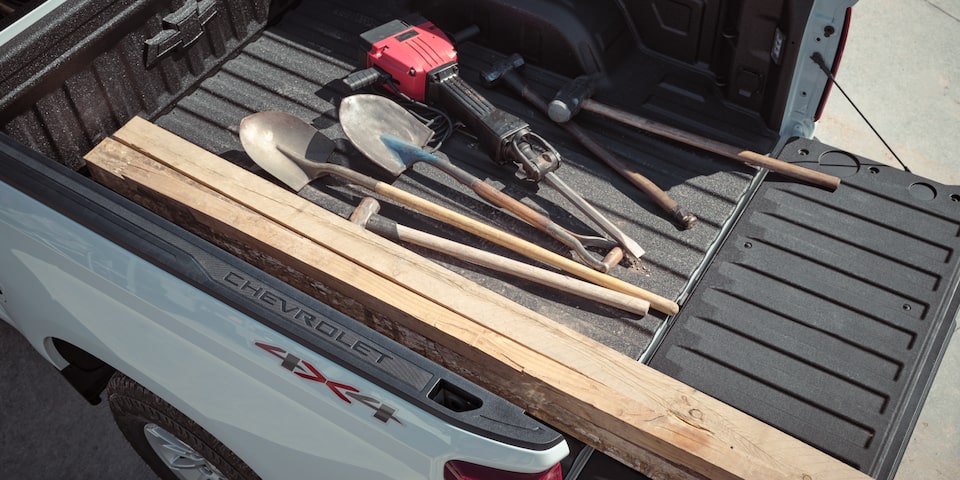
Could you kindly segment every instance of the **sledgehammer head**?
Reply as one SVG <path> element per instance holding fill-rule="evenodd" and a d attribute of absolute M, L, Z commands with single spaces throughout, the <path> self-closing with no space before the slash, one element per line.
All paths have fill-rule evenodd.
<path fill-rule="evenodd" d="M 564 123 L 568 121 L 580 111 L 583 101 L 587 100 L 594 93 L 595 87 L 595 81 L 593 77 L 586 75 L 581 75 L 562 87 L 554 98 L 549 104 L 548 109 L 548 116 L 554 121 L 558 123 Z"/>
<path fill-rule="evenodd" d="M 494 87 L 503 79 L 512 73 L 522 68 L 525 64 L 522 56 L 516 53 L 509 56 L 503 60 L 494 64 L 488 69 L 484 70 L 481 74 L 481 79 L 485 87 Z"/>

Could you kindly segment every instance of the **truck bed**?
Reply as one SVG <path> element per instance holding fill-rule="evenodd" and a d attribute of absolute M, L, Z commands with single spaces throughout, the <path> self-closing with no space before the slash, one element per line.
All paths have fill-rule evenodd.
<path fill-rule="evenodd" d="M 663 56 L 641 49 L 609 75 L 613 84 L 597 98 L 694 132 L 843 176 L 841 188 L 833 193 L 756 172 L 751 168 L 584 114 L 580 124 L 700 219 L 692 230 L 679 230 L 654 204 L 540 114 L 504 89 L 485 89 L 477 83 L 479 71 L 507 54 L 470 41 L 459 46 L 461 75 L 498 106 L 521 117 L 559 149 L 565 160 L 558 173 L 648 250 L 638 267 L 617 267 L 612 274 L 681 303 L 682 311 L 675 319 L 652 313 L 642 319 L 428 252 L 417 250 L 480 284 L 722 400 L 878 478 L 891 478 L 957 315 L 960 227 L 953 212 L 960 190 L 933 183 L 806 139 L 776 145 L 777 137 L 758 114 L 716 100 L 714 80 L 676 66 Z M 345 94 L 337 81 L 356 67 L 358 33 L 411 12 L 404 2 L 302 2 L 259 33 L 235 31 L 209 48 L 223 52 L 243 46 L 217 66 L 188 59 L 187 66 L 164 75 L 203 78 L 198 83 L 168 81 L 160 101 L 139 106 L 112 105 L 96 71 L 135 72 L 137 55 L 106 55 L 90 75 L 78 75 L 15 119 L 29 94 L 6 106 L 2 119 L 5 132 L 70 165 L 84 150 L 71 151 L 68 140 L 91 136 L 75 112 L 96 108 L 98 94 L 116 113 L 117 128 L 129 109 L 148 111 L 153 122 L 243 167 L 258 171 L 241 147 L 236 133 L 241 117 L 263 110 L 284 110 L 311 122 L 332 138 L 344 138 L 336 120 L 336 105 Z M 430 167 L 418 165 L 394 181 L 353 155 L 337 160 L 449 207 L 489 221 L 562 253 L 562 246 L 484 202 Z M 511 168 L 493 164 L 462 131 L 451 138 L 443 149 L 455 163 L 575 230 L 589 233 L 594 227 L 556 193 L 515 180 Z M 317 181 L 300 193 L 346 216 L 363 193 L 329 181 Z M 382 214 L 397 221 L 508 256 L 513 254 L 388 204 Z M 542 96 L 551 97 L 570 77 L 532 64 L 522 74 Z M 245 17 L 264 18 L 267 12 L 244 6 Z M 59 96 L 75 108 L 55 108 Z M 46 92 L 46 86 L 26 83 L 24 87 Z"/>
<path fill-rule="evenodd" d="M 689 299 L 676 320 L 653 314 L 641 319 L 425 251 L 418 252 L 499 293 L 637 359 L 649 351 L 650 364 L 880 478 L 892 476 L 933 371 L 931 366 L 946 344 L 958 303 L 941 296 L 956 288 L 957 221 L 949 216 L 949 194 L 931 205 L 916 198 L 915 177 L 813 142 L 797 140 L 783 147 L 782 158 L 846 177 L 840 190 L 818 201 L 825 192 L 771 175 L 759 188 L 752 186 L 753 170 L 724 159 L 584 115 L 580 124 L 700 218 L 695 229 L 680 231 L 649 200 L 531 107 L 505 90 L 482 89 L 478 73 L 504 55 L 470 43 L 458 47 L 463 76 L 499 106 L 525 119 L 560 149 L 565 161 L 558 174 L 606 212 L 648 251 L 639 268 L 617 268 L 612 274 L 672 299 Z M 337 81 L 355 68 L 359 33 L 408 12 L 384 12 L 368 5 L 305 3 L 270 28 L 156 121 L 160 125 L 239 164 L 257 168 L 243 153 L 236 135 L 238 119 L 256 111 L 283 110 L 310 121 L 332 138 L 344 138 L 336 120 L 337 102 L 346 94 Z M 554 192 L 512 179 L 510 167 L 496 165 L 478 150 L 468 134 L 453 135 L 443 150 L 458 164 L 582 232 L 591 225 Z M 417 165 L 393 184 L 460 211 L 493 220 L 503 228 L 551 246 L 551 239 L 484 203 L 432 167 Z M 621 72 L 622 82 L 604 93 L 624 107 L 654 118 L 675 110 L 694 87 L 674 88 L 667 68 L 650 59 L 640 82 L 634 72 Z M 462 233 L 394 208 L 384 211 L 389 218 L 506 255 L 511 254 Z M 773 150 L 772 133 L 756 128 L 710 133 L 727 142 L 762 151 Z M 360 199 L 356 191 L 316 183 L 300 194 L 308 198 L 337 197 L 339 214 L 347 215 Z M 570 78 L 528 65 L 523 76 L 547 99 Z M 937 236 L 898 223 L 929 214 L 948 222 Z M 357 157 L 342 159 L 355 168 L 378 174 Z M 760 120 L 741 113 L 733 125 L 756 125 Z M 839 164 L 810 162 L 832 151 Z M 695 116 L 688 128 L 695 129 L 709 122 Z M 936 264 L 924 250 L 938 251 Z M 747 258 L 744 244 L 757 244 Z"/>
<path fill-rule="evenodd" d="M 691 230 L 681 231 L 642 193 L 583 149 L 550 121 L 507 91 L 485 89 L 478 84 L 479 71 L 503 55 L 469 43 L 459 47 L 461 75 L 496 104 L 524 119 L 561 151 L 564 161 L 557 174 L 586 197 L 648 251 L 637 268 L 616 267 L 612 274 L 668 298 L 678 298 L 751 182 L 751 169 L 687 148 L 671 144 L 614 124 L 591 119 L 582 123 L 592 134 L 697 215 L 700 223 Z M 340 79 L 355 68 L 358 34 L 393 18 L 372 6 L 304 4 L 272 26 L 170 110 L 155 120 L 157 124 L 238 164 L 258 169 L 244 153 L 236 134 L 240 118 L 259 111 L 284 110 L 313 123 L 331 138 L 345 138 L 335 119 L 338 100 L 349 93 L 338 87 Z M 471 266 L 443 256 L 420 251 L 477 282 L 637 359 L 649 346 L 664 317 L 653 315 L 640 318 Z M 385 177 L 361 157 L 342 158 L 347 164 L 438 203 L 485 220 L 565 255 L 562 245 L 485 202 L 432 167 L 420 163 L 396 179 Z M 513 167 L 497 165 L 477 149 L 471 136 L 458 132 L 445 145 L 444 150 L 456 164 L 542 211 L 559 223 L 581 233 L 596 234 L 593 226 L 556 192 L 513 179 Z M 385 208 L 384 215 L 407 224 L 511 257 L 511 252 L 480 241 L 466 234 L 392 208 Z M 544 97 L 551 96 L 568 78 L 528 65 L 523 74 Z M 308 198 L 328 194 L 339 198 L 338 213 L 347 214 L 360 198 L 350 190 L 324 187 L 321 179 L 301 193 Z"/>

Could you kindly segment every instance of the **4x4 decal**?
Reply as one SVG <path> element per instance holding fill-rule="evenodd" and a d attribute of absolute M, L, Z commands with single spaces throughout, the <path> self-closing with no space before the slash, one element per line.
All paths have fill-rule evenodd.
<path fill-rule="evenodd" d="M 304 379 L 326 385 L 334 394 L 346 403 L 351 404 L 356 401 L 374 410 L 374 418 L 386 423 L 392 420 L 401 425 L 403 424 L 395 415 L 396 409 L 371 396 L 362 394 L 356 387 L 330 380 L 325 376 L 311 363 L 302 359 L 280 347 L 261 342 L 255 340 L 255 345 L 281 360 L 281 366 Z"/>

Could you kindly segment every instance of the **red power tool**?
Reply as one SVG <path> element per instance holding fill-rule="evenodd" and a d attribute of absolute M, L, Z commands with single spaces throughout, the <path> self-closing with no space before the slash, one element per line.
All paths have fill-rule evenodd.
<path fill-rule="evenodd" d="M 497 108 L 460 77 L 456 51 L 452 42 L 437 26 L 421 17 L 407 21 L 395 20 L 361 34 L 362 50 L 361 64 L 366 68 L 350 74 L 342 81 L 353 90 L 369 86 L 381 84 L 397 94 L 415 101 L 438 105 L 453 117 L 461 121 L 477 136 L 480 147 L 498 163 L 513 163 L 519 167 L 517 176 L 535 182 L 543 181 L 556 190 L 596 223 L 622 246 L 632 261 L 645 253 L 642 248 L 562 181 L 554 172 L 559 166 L 561 157 L 554 147 L 541 137 L 531 131 L 529 125 L 517 117 Z M 523 59 L 516 55 L 494 68 L 498 71 L 511 72 L 523 65 Z"/>
<path fill-rule="evenodd" d="M 388 76 L 400 91 L 417 101 L 426 101 L 428 77 L 431 73 L 440 74 L 439 70 L 457 65 L 457 53 L 448 37 L 435 25 L 425 20 L 417 26 L 411 26 L 399 19 L 361 34 L 363 52 L 361 62 L 367 67 L 378 67 L 379 74 Z"/>
<path fill-rule="evenodd" d="M 546 141 L 531 132 L 527 123 L 516 117 L 497 108 L 460 78 L 456 51 L 452 42 L 435 24 L 418 17 L 410 22 L 395 20 L 361 34 L 363 52 L 361 61 L 366 69 L 353 73 L 343 80 L 353 91 L 369 85 L 384 84 L 387 88 L 414 100 L 438 105 L 453 117 L 463 122 L 477 136 L 482 149 L 498 163 L 514 163 L 521 167 L 522 177 L 537 182 L 546 174 L 559 166 L 560 156 Z"/>

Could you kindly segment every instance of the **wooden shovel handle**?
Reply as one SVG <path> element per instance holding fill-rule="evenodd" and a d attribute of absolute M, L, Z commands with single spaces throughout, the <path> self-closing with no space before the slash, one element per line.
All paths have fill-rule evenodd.
<path fill-rule="evenodd" d="M 478 180 L 468 186 L 483 198 L 494 204 L 506 209 L 515 214 L 528 224 L 532 225 L 541 230 L 546 232 L 554 223 L 550 218 L 534 210 L 530 207 L 497 189 L 488 183 L 483 181 Z"/>
<path fill-rule="evenodd" d="M 582 240 L 583 236 L 579 236 L 561 226 L 545 215 L 497 189 L 492 185 L 460 168 L 445 158 L 436 157 L 430 163 L 443 171 L 488 201 L 511 212 L 525 222 L 546 233 L 550 236 L 573 250 L 584 263 L 597 270 L 606 273 L 622 259 L 622 254 L 618 259 L 612 250 L 602 261 L 593 257 Z M 619 246 L 613 249 L 618 250 Z"/>

